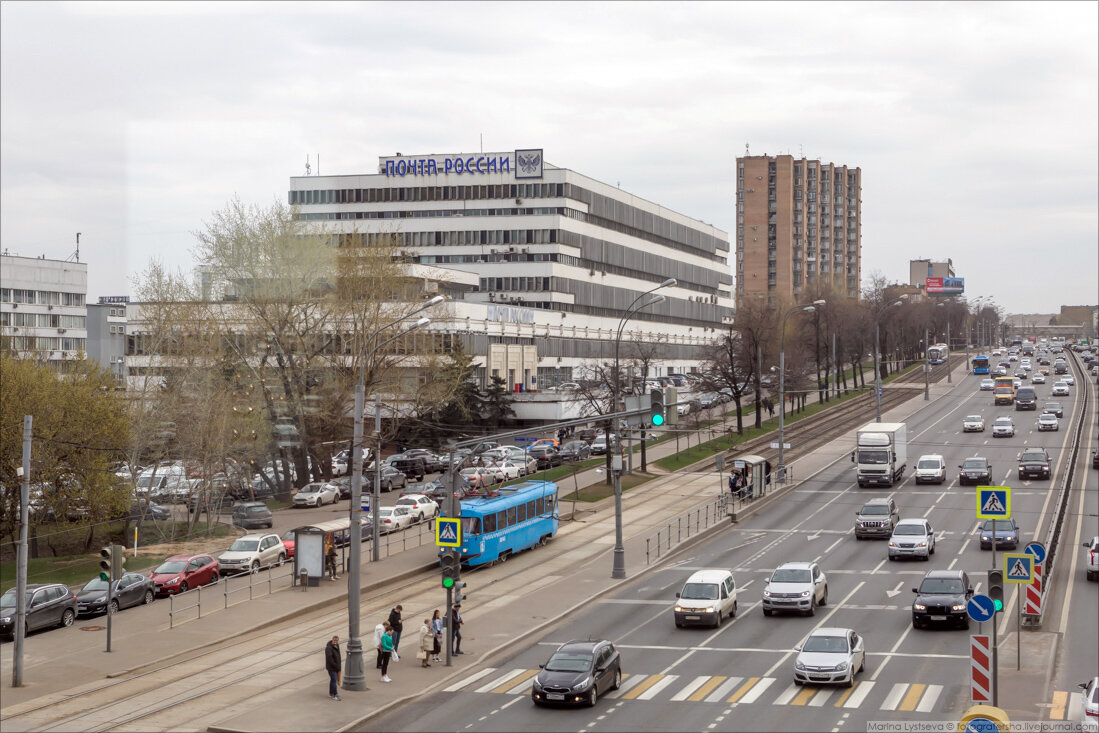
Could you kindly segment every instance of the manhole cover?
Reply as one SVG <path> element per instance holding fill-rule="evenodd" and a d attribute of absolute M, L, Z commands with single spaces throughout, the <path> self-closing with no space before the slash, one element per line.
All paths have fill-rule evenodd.
<path fill-rule="evenodd" d="M 101 631 L 106 628 L 103 626 L 93 625 L 95 626 L 89 626 L 81 627 L 81 630 L 86 631 Z"/>

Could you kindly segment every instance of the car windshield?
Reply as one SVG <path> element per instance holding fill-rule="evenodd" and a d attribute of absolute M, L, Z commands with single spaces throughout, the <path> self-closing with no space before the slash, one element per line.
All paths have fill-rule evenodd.
<path fill-rule="evenodd" d="M 808 652 L 843 653 L 848 652 L 848 645 L 845 637 L 837 636 L 819 636 L 815 635 L 808 638 L 803 647 L 803 651 Z"/>
<path fill-rule="evenodd" d="M 919 588 L 919 593 L 926 594 L 940 593 L 951 594 L 961 594 L 963 591 L 962 580 L 955 578 L 926 578 L 921 584 Z"/>
<path fill-rule="evenodd" d="M 1004 531 L 1013 530 L 1014 528 L 1012 524 L 1009 520 L 1004 520 L 986 520 L 983 526 L 983 531 Z"/>
<path fill-rule="evenodd" d="M 558 652 L 553 655 L 544 667 L 545 671 L 579 672 L 584 672 L 590 670 L 593 658 L 592 653 L 580 652 Z"/>
<path fill-rule="evenodd" d="M 884 464 L 888 463 L 888 451 L 884 450 L 859 450 L 858 462 L 862 464 Z"/>
<path fill-rule="evenodd" d="M 887 507 L 883 505 L 867 505 L 861 510 L 861 514 L 866 515 L 886 515 L 888 511 Z"/>
<path fill-rule="evenodd" d="M 107 582 L 97 577 L 87 582 L 82 589 L 84 591 L 102 591 L 107 590 L 108 586 Z"/>
<path fill-rule="evenodd" d="M 390 507 L 383 507 L 378 509 L 379 516 L 388 516 L 394 513 L 394 508 Z"/>
<path fill-rule="evenodd" d="M 408 498 L 402 498 L 397 501 L 397 505 L 410 505 L 414 506 L 418 503 L 416 500 Z"/>
<path fill-rule="evenodd" d="M 259 542 L 258 540 L 247 540 L 241 539 L 233 542 L 229 548 L 229 551 L 244 552 L 254 551 L 258 548 Z"/>
<path fill-rule="evenodd" d="M 775 571 L 771 578 L 771 582 L 780 583 L 807 583 L 811 581 L 811 575 L 809 569 L 780 568 Z"/>
<path fill-rule="evenodd" d="M 997 418 L 996 423 L 997 426 L 1009 426 L 1013 424 L 1011 418 Z"/>
<path fill-rule="evenodd" d="M 684 587 L 680 595 L 681 599 L 704 600 L 714 600 L 718 598 L 718 588 L 717 584 L 711 583 L 687 583 Z"/>
<path fill-rule="evenodd" d="M 968 469 L 985 469 L 985 461 L 981 459 L 972 459 L 970 460 L 966 460 L 963 465 L 963 468 Z"/>
<path fill-rule="evenodd" d="M 280 539 L 285 542 L 288 541 L 296 541 L 296 530 L 290 530 L 284 534 Z"/>
<path fill-rule="evenodd" d="M 917 468 L 932 469 L 939 468 L 941 463 L 937 460 L 922 460 L 918 462 Z"/>
<path fill-rule="evenodd" d="M 249 507 L 246 509 L 247 513 L 256 514 L 262 513 L 266 511 L 266 507 L 260 506 L 255 506 L 253 507 Z"/>
<path fill-rule="evenodd" d="M 982 417 L 978 415 L 970 415 L 965 418 L 965 421 L 970 422 L 978 422 L 982 420 Z"/>
<path fill-rule="evenodd" d="M 16 590 L 13 588 L 5 592 L 0 598 L 0 607 L 5 608 L 14 608 L 16 605 Z M 33 592 L 28 590 L 25 595 L 25 606 L 29 607 Z"/>
<path fill-rule="evenodd" d="M 185 561 L 166 561 L 155 569 L 154 574 L 173 574 L 183 572 L 187 564 Z"/>
<path fill-rule="evenodd" d="M 900 535 L 925 535 L 925 529 L 923 525 L 909 524 L 901 524 L 895 528 L 894 533 Z"/>
<path fill-rule="evenodd" d="M 316 484 L 309 484 L 299 490 L 299 493 L 305 494 L 308 493 L 315 493 L 320 490 L 320 486 Z"/>
<path fill-rule="evenodd" d="M 1032 452 L 1028 453 L 1024 453 L 1019 460 L 1022 462 L 1044 462 L 1048 459 L 1044 453 L 1039 453 Z"/>

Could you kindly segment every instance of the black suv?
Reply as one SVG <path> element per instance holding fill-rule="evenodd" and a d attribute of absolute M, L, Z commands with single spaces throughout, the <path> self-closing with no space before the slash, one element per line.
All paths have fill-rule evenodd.
<path fill-rule="evenodd" d="M 991 465 L 986 458 L 978 457 L 972 457 L 965 460 L 959 467 L 960 471 L 959 478 L 959 485 L 974 484 L 987 484 L 991 482 Z"/>
<path fill-rule="evenodd" d="M 1056 415 L 1056 417 L 1061 418 L 1063 417 L 1063 408 L 1061 403 L 1055 401 L 1053 402 L 1046 402 L 1043 407 L 1043 414 L 1047 413 Z"/>
<path fill-rule="evenodd" d="M 396 458 L 391 461 L 392 467 L 405 474 L 406 478 L 421 482 L 427 472 L 426 461 L 421 457 L 413 457 L 411 458 Z"/>
<path fill-rule="evenodd" d="M 928 572 L 918 588 L 912 589 L 916 596 L 912 606 L 912 620 L 914 628 L 920 628 L 936 623 L 949 623 L 959 625 L 964 628 L 969 628 L 969 619 L 966 608 L 968 602 L 974 592 L 966 573 L 960 570 L 934 570 Z"/>
<path fill-rule="evenodd" d="M 28 584 L 25 589 L 26 609 L 26 631 L 55 626 L 67 627 L 72 625 L 77 615 L 77 601 L 71 590 L 63 584 Z M 14 627 L 17 597 L 15 588 L 11 588 L 0 596 L 0 636 L 13 639 L 15 632 Z"/>
<path fill-rule="evenodd" d="M 1050 478 L 1050 457 L 1043 447 L 1031 447 L 1023 450 L 1018 457 L 1018 479 L 1031 478 Z"/>

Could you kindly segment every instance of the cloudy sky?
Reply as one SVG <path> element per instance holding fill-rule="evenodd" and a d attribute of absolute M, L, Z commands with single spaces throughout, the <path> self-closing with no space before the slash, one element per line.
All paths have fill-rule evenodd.
<path fill-rule="evenodd" d="M 153 258 L 190 270 L 194 232 L 232 197 L 263 204 L 286 199 L 289 177 L 303 174 L 308 155 L 324 174 L 376 172 L 379 155 L 479 151 L 542 147 L 549 160 L 734 233 L 735 160 L 738 155 L 790 153 L 863 168 L 863 282 L 876 272 L 904 282 L 910 258 L 951 259 L 970 296 L 992 295 L 1009 313 L 1056 312 L 1061 304 L 1099 303 L 1099 4 L 1094 2 L 928 3 L 262 3 L 2 3 L 0 11 L 0 247 L 14 254 L 64 259 L 75 250 L 75 232 L 81 232 L 80 257 L 89 264 L 89 297 L 132 293 L 130 278 Z"/>

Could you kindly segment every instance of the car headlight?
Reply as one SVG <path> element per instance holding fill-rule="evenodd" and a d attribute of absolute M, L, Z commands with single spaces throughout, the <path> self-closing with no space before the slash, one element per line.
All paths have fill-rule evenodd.
<path fill-rule="evenodd" d="M 716 609 L 712 606 L 708 607 L 707 606 L 704 610 L 705 613 L 713 613 Z"/>
<path fill-rule="evenodd" d="M 927 541 L 925 540 L 920 542 L 916 545 L 919 547 L 923 547 L 927 546 Z"/>
<path fill-rule="evenodd" d="M 922 611 L 926 610 L 926 606 L 922 604 L 916 603 L 913 604 L 913 609 L 918 611 Z"/>
<path fill-rule="evenodd" d="M 964 611 L 966 608 L 966 606 L 962 604 L 955 604 L 951 607 L 953 611 Z"/>
<path fill-rule="evenodd" d="M 533 685 L 532 686 L 534 690 L 536 690 L 541 691 L 542 687 L 538 678 L 539 677 L 535 677 L 533 681 Z"/>
<path fill-rule="evenodd" d="M 806 669 L 805 665 L 800 661 L 795 662 L 795 668 L 796 670 L 805 671 Z"/>
<path fill-rule="evenodd" d="M 835 667 L 835 671 L 842 671 L 846 669 L 848 665 L 846 661 L 838 663 Z"/>
<path fill-rule="evenodd" d="M 799 595 L 804 598 L 809 596 L 810 595 L 810 591 L 804 591 Z"/>
<path fill-rule="evenodd" d="M 764 597 L 770 597 L 771 593 L 770 590 L 766 589 L 764 589 L 763 594 Z"/>
<path fill-rule="evenodd" d="M 588 675 L 570 689 L 575 692 L 580 691 L 585 688 L 591 685 L 593 679 Z"/>
<path fill-rule="evenodd" d="M 165 583 L 165 585 L 174 585 L 179 583 L 180 582 L 180 578 L 179 577 L 175 577 Z"/>
<path fill-rule="evenodd" d="M 678 605 L 676 605 L 674 610 L 678 613 L 684 612 L 685 610 L 684 608 Z"/>
<path fill-rule="evenodd" d="M 10 623 L 12 619 L 11 617 L 2 617 L 4 618 L 0 618 L 0 623 Z"/>
<path fill-rule="evenodd" d="M 897 547 L 897 545 L 895 541 L 891 540 L 889 542 L 889 547 Z"/>
<path fill-rule="evenodd" d="M 986 535 L 982 535 L 981 540 L 984 541 L 989 541 L 990 539 L 990 537 Z"/>

